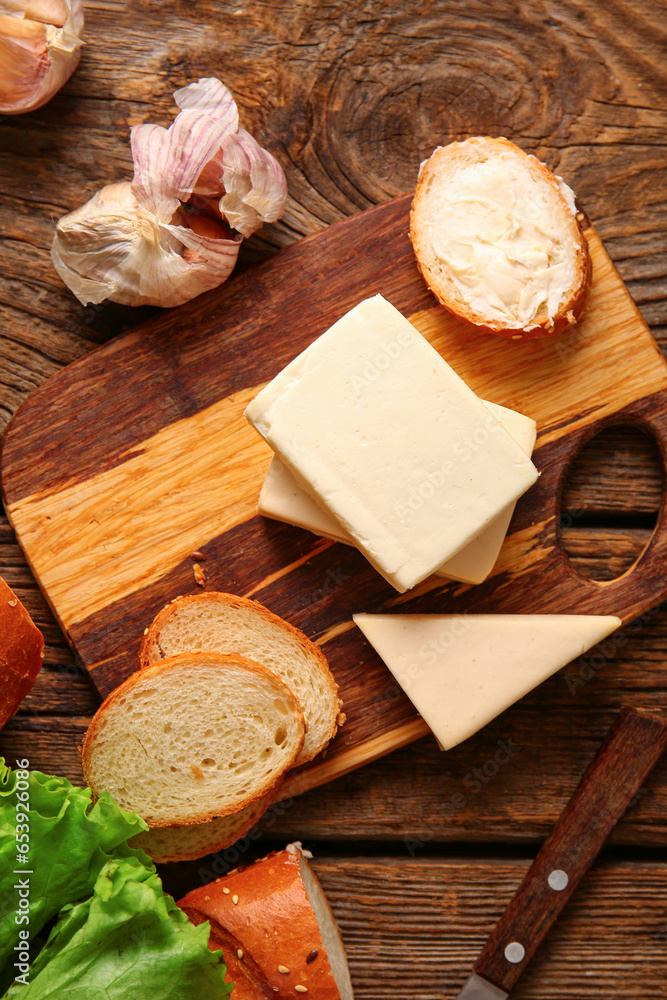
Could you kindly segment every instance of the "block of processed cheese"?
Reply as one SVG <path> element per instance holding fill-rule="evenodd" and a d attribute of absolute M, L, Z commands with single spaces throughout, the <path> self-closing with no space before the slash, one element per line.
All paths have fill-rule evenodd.
<path fill-rule="evenodd" d="M 354 620 L 433 732 L 442 748 L 449 749 L 471 736 L 506 709 L 572 660 L 584 653 L 620 626 L 622 621 L 614 616 L 549 615 L 378 615 L 356 614 Z"/>
<path fill-rule="evenodd" d="M 245 414 L 301 485 L 338 521 L 371 563 L 399 592 L 412 588 L 462 548 L 535 482 L 538 473 L 527 455 L 482 402 L 403 315 L 379 295 L 354 307 L 278 374 L 249 404 Z"/>
<path fill-rule="evenodd" d="M 258 510 L 260 514 L 303 528 L 324 537 L 347 544 L 354 544 L 350 535 L 344 532 L 342 526 L 303 489 L 278 457 L 274 455 L 260 491 Z M 436 570 L 436 574 L 446 578 L 474 584 L 480 583 L 488 577 L 496 561 L 508 529 L 515 506 L 513 501 L 462 550 Z M 536 438 L 536 422 L 518 412 L 485 400 L 486 405 L 529 457 L 532 454 Z"/>

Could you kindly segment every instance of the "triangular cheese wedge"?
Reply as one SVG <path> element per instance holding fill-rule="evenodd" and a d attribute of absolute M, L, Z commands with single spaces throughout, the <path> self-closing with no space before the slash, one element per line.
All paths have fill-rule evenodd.
<path fill-rule="evenodd" d="M 356 614 L 354 621 L 378 653 L 433 732 L 442 748 L 449 749 L 472 735 L 502 712 L 572 660 L 581 655 L 620 626 L 622 620 L 613 616 L 542 615 L 379 615 Z"/>

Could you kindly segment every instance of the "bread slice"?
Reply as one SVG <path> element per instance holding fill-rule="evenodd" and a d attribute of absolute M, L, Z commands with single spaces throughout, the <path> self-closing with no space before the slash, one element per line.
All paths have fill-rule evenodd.
<path fill-rule="evenodd" d="M 191 650 L 213 650 L 224 653 L 234 653 L 256 660 L 276 672 L 297 696 L 305 716 L 307 730 L 303 748 L 296 763 L 300 765 L 312 759 L 332 738 L 339 724 L 340 708 L 337 687 L 323 652 L 300 631 L 256 602 L 230 594 L 207 592 L 175 599 L 160 612 L 146 632 L 139 653 L 139 667 L 143 668 L 177 652 Z"/>
<path fill-rule="evenodd" d="M 151 826 L 164 827 L 195 824 L 239 812 L 264 797 L 296 759 L 304 742 L 305 724 L 297 699 L 275 673 L 262 665 L 239 656 L 200 652 L 180 654 L 132 675 L 106 699 L 94 717 L 83 741 L 82 762 L 85 778 L 96 796 L 105 788 L 121 807 L 136 811 Z"/>
<path fill-rule="evenodd" d="M 431 290 L 446 308 L 471 324 L 513 339 L 530 339 L 558 333 L 575 323 L 584 310 L 591 277 L 591 264 L 587 244 L 577 217 L 573 192 L 539 160 L 503 138 L 477 137 L 438 148 L 421 168 L 411 210 L 410 236 L 420 269 Z"/>
<path fill-rule="evenodd" d="M 265 996 L 286 1000 L 295 1000 L 305 993 L 318 1000 L 353 1000 L 353 992 L 343 942 L 327 899 L 299 844 L 291 844 L 287 848 L 188 893 L 178 903 L 195 925 L 210 919 L 211 926 L 210 949 L 222 948 L 228 965 L 228 978 L 236 983 L 234 994 L 252 1000 Z"/>
<path fill-rule="evenodd" d="M 208 822 L 185 826 L 161 827 L 154 827 L 135 836 L 129 842 L 131 847 L 143 849 L 156 863 L 175 862 L 198 859 L 229 847 L 242 837 L 260 818 L 274 799 L 279 786 L 275 786 L 268 794 L 239 812 L 210 820 Z"/>

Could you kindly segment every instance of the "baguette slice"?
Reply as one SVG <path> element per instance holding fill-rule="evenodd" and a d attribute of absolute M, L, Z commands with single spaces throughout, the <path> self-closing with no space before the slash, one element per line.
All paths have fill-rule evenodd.
<path fill-rule="evenodd" d="M 130 846 L 144 850 L 155 863 L 162 863 L 195 860 L 219 851 L 237 842 L 260 818 L 275 798 L 280 782 L 268 794 L 239 812 L 200 823 L 186 826 L 154 827 L 135 836 L 129 842 Z"/>
<path fill-rule="evenodd" d="M 42 666 L 44 647 L 44 640 L 27 611 L 7 584 L 0 578 L 0 729 L 4 726 L 33 686 Z"/>
<path fill-rule="evenodd" d="M 584 310 L 591 278 L 591 264 L 587 244 L 578 220 L 573 192 L 541 162 L 504 138 L 477 137 L 438 148 L 421 168 L 411 211 L 410 236 L 420 269 L 431 290 L 446 308 L 473 325 L 513 339 L 531 339 L 559 333 L 576 322 Z"/>
<path fill-rule="evenodd" d="M 332 738 L 341 720 L 337 686 L 323 652 L 300 631 L 255 601 L 229 594 L 206 592 L 200 594 L 176 598 L 161 611 L 146 631 L 139 653 L 139 667 L 143 668 L 177 652 L 191 650 L 212 650 L 223 653 L 233 653 L 256 660 L 277 673 L 296 695 L 304 713 L 307 729 L 303 748 L 296 762 L 298 766 L 312 759 Z"/>
<path fill-rule="evenodd" d="M 262 665 L 239 656 L 200 652 L 180 654 L 132 675 L 104 701 L 87 730 L 82 749 L 83 772 L 96 797 L 105 788 L 122 808 L 136 811 L 152 827 L 190 826 L 239 812 L 264 797 L 296 759 L 304 742 L 305 724 L 297 699 L 275 673 Z"/>
<path fill-rule="evenodd" d="M 284 1000 L 303 1000 L 304 994 L 320 1000 L 354 1000 L 344 947 L 331 909 L 320 884 L 297 843 L 188 893 L 178 904 L 196 925 L 210 919 L 211 925 L 210 949 L 222 948 L 228 965 L 228 979 L 235 982 L 235 996 L 250 1000 L 266 996 Z"/>

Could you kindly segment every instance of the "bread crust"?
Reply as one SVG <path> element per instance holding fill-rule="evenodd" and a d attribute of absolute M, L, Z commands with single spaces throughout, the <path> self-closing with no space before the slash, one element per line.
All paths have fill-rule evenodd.
<path fill-rule="evenodd" d="M 34 684 L 42 666 L 44 647 L 44 640 L 41 633 L 34 624 L 28 612 L 8 585 L 0 577 L 0 730 L 15 712 Z"/>
<path fill-rule="evenodd" d="M 195 924 L 210 919 L 212 930 L 209 948 L 222 947 L 234 966 L 229 975 L 230 980 L 240 972 L 252 981 L 259 997 L 265 993 L 280 1000 L 302 1000 L 304 992 L 318 1000 L 341 1000 L 315 912 L 311 905 L 301 874 L 301 854 L 293 847 L 270 855 L 187 894 L 177 903 Z M 242 956 L 234 960 L 240 949 Z"/>
<path fill-rule="evenodd" d="M 163 625 L 180 609 L 188 605 L 219 604 L 224 607 L 252 610 L 258 617 L 291 635 L 306 653 L 318 663 L 321 677 L 328 691 L 328 723 L 321 740 L 308 751 L 300 754 L 295 766 L 300 766 L 312 759 L 324 748 L 335 735 L 342 721 L 338 687 L 323 651 L 297 628 L 257 602 L 250 599 L 227 593 L 208 591 L 203 593 L 177 597 L 162 609 L 145 631 L 138 655 L 138 662 L 140 671 L 161 660 L 163 656 L 159 641 Z"/>
<path fill-rule="evenodd" d="M 577 322 L 585 309 L 592 276 L 591 260 L 585 235 L 577 215 L 572 214 L 557 179 L 545 165 L 532 155 L 528 154 L 505 138 L 475 137 L 461 142 L 457 142 L 438 148 L 422 166 L 416 187 L 410 214 L 410 237 L 419 268 L 427 284 L 440 303 L 474 328 L 515 340 L 537 339 L 562 333 Z M 480 161 L 503 152 L 510 152 L 518 157 L 534 178 L 546 186 L 566 214 L 575 271 L 575 279 L 554 317 L 549 317 L 545 309 L 528 326 L 507 326 L 500 322 L 490 321 L 476 312 L 460 297 L 454 297 L 445 287 L 435 265 L 428 235 L 428 220 L 425 215 L 424 199 L 430 185 L 461 166 Z"/>
<path fill-rule="evenodd" d="M 217 820 L 231 821 L 237 814 L 211 820 L 205 823 L 186 826 L 154 827 L 133 837 L 129 842 L 130 846 L 144 850 L 155 863 L 166 863 L 195 860 L 220 851 L 234 844 L 252 828 L 275 800 L 283 781 L 282 777 L 268 794 L 239 813 L 239 821 L 228 834 L 223 836 L 215 833 Z M 173 836 L 172 850 L 151 849 L 151 834 L 153 830 L 163 831 Z M 180 836 L 186 845 L 189 840 L 192 832 L 201 844 L 195 848 L 183 846 L 181 850 L 177 849 Z M 211 825 L 211 830 L 205 829 Z"/>
<path fill-rule="evenodd" d="M 275 774 L 258 786 L 244 799 L 227 808 L 216 808 L 189 814 L 185 812 L 166 819 L 156 817 L 130 802 L 119 802 L 124 808 L 136 810 L 151 827 L 187 826 L 204 823 L 219 817 L 231 815 L 263 799 L 291 766 L 298 756 L 305 737 L 305 720 L 298 701 L 286 684 L 272 671 L 256 662 L 234 654 L 221 654 L 200 652 L 178 654 L 140 671 L 136 671 L 106 698 L 94 716 L 86 732 L 81 749 L 81 760 L 84 777 L 96 800 L 103 789 L 97 782 L 92 758 L 105 726 L 108 713 L 117 707 L 121 699 L 131 696 L 135 689 L 146 684 L 152 677 L 165 676 L 191 664 L 212 665 L 224 670 L 225 666 L 230 665 L 270 679 L 280 696 L 288 703 L 300 722 L 301 730 L 300 738 L 290 758 L 284 762 L 282 772 Z"/>

